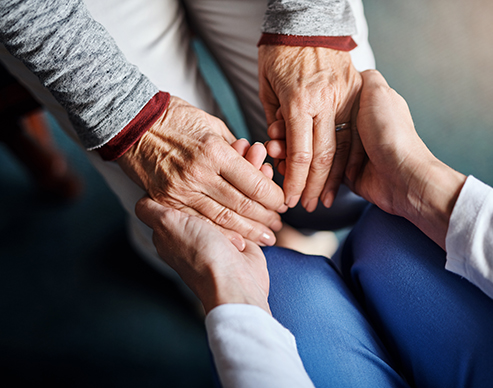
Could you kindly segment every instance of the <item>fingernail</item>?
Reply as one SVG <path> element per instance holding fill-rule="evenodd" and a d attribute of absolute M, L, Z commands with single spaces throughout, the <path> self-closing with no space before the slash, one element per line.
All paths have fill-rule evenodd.
<path fill-rule="evenodd" d="M 288 197 L 285 203 L 289 208 L 291 208 L 295 207 L 299 200 L 301 196 L 302 195 L 298 195 L 296 196 L 292 196 Z"/>
<path fill-rule="evenodd" d="M 245 241 L 242 239 L 235 237 L 234 236 L 231 240 L 231 241 L 236 248 L 241 252 L 245 249 L 246 245 Z"/>
<path fill-rule="evenodd" d="M 278 220 L 277 220 L 271 225 L 271 229 L 276 232 L 282 229 L 283 223 L 282 225 L 282 221 Z"/>
<path fill-rule="evenodd" d="M 330 208 L 332 206 L 334 197 L 333 199 L 332 191 L 331 191 L 327 193 L 324 198 L 323 203 L 326 208 Z"/>
<path fill-rule="evenodd" d="M 267 246 L 271 246 L 274 245 L 275 241 L 275 237 L 273 235 L 264 232 L 261 237 L 260 240 L 261 243 Z"/>
<path fill-rule="evenodd" d="M 314 198 L 308 202 L 307 206 L 305 206 L 306 211 L 310 213 L 314 211 L 316 209 L 318 202 L 318 198 Z"/>
<path fill-rule="evenodd" d="M 280 205 L 282 206 L 278 208 L 277 211 L 279 213 L 283 213 L 287 211 L 288 210 L 288 206 L 284 204 L 282 205 Z"/>

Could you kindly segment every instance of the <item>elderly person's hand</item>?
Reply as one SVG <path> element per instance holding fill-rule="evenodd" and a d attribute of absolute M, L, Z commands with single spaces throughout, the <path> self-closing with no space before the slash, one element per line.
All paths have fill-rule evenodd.
<path fill-rule="evenodd" d="M 437 159 L 427 148 L 416 132 L 410 112 L 405 100 L 390 87 L 378 71 L 370 70 L 363 73 L 363 87 L 361 92 L 357 126 L 367 157 L 366 162 L 360 170 L 348 175 L 346 182 L 354 191 L 386 212 L 404 217 L 415 224 L 427 235 L 444 248 L 446 234 L 451 213 L 466 178 Z"/>
<path fill-rule="evenodd" d="M 336 144 L 335 125 L 350 122 L 352 107 L 361 86 L 361 77 L 352 64 L 349 53 L 326 48 L 267 45 L 261 45 L 259 49 L 259 72 L 260 98 L 264 107 L 269 127 L 268 134 L 274 140 L 285 140 L 286 144 L 285 161 L 281 161 L 278 167 L 285 176 L 284 184 L 285 202 L 289 207 L 294 207 L 301 197 L 301 202 L 308 212 L 316 208 L 319 196 L 325 206 L 330 207 L 344 176 L 351 143 L 351 131 L 347 130 L 340 140 L 340 144 Z M 334 157 L 338 147 L 339 162 L 335 164 Z M 268 146 L 269 155 L 275 158 L 280 158 L 272 154 Z"/>
<path fill-rule="evenodd" d="M 196 217 L 163 206 L 147 197 L 136 203 L 136 215 L 154 231 L 153 240 L 159 255 L 175 270 L 201 301 L 206 312 L 221 304 L 232 303 L 255 304 L 270 313 L 268 302 L 269 280 L 265 258 L 260 248 L 248 239 L 242 253 L 217 230 L 208 223 Z M 268 178 L 272 178 L 273 171 L 269 165 L 261 165 L 266 153 L 262 145 L 250 147 L 245 140 L 239 140 L 234 145 L 238 152 L 252 162 L 255 168 L 259 168 Z"/>
<path fill-rule="evenodd" d="M 283 207 L 284 196 L 281 188 L 245 159 L 230 144 L 236 140 L 222 121 L 212 116 L 176 97 L 172 97 L 168 108 L 163 116 L 118 161 L 123 170 L 148 193 L 151 198 L 163 205 L 197 216 L 214 224 L 240 249 L 245 245 L 244 238 L 263 245 L 273 245 L 276 240 L 270 228 L 278 231 L 282 226 L 277 210 Z"/>

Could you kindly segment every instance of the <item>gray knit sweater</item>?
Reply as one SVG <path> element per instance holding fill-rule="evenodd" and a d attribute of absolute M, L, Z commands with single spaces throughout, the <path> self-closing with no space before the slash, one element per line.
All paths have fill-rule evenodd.
<path fill-rule="evenodd" d="M 40 80 L 66 110 L 83 145 L 89 150 L 103 146 L 129 123 L 159 90 L 133 65 L 128 62 L 106 30 L 90 16 L 82 0 L 2 0 L 0 6 L 0 40 L 11 54 L 21 60 Z M 355 22 L 349 6 L 346 0 L 271 0 L 268 4 L 262 31 L 277 34 L 315 36 L 333 36 L 350 35 L 355 32 Z"/>

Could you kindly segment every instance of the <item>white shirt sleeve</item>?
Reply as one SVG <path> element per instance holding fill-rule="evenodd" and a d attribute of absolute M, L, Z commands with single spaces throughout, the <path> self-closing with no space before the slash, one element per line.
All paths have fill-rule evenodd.
<path fill-rule="evenodd" d="M 206 318 L 206 326 L 209 343 L 223 388 L 250 388 L 267 387 L 271 388 L 300 387 L 314 387 L 304 368 L 298 353 L 294 336 L 270 315 L 257 306 L 242 304 L 223 304 L 210 311 Z"/>
<path fill-rule="evenodd" d="M 446 269 L 467 279 L 478 287 L 491 298 L 493 298 L 493 188 L 485 184 L 470 175 L 461 191 L 452 213 L 446 238 L 446 248 L 447 254 Z"/>

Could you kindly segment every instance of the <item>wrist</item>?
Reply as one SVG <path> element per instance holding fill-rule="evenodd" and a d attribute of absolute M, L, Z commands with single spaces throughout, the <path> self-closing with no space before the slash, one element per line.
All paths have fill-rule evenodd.
<path fill-rule="evenodd" d="M 434 162 L 428 163 L 426 168 L 417 169 L 408 182 L 408 187 L 406 199 L 406 205 L 400 208 L 404 210 L 401 215 L 413 223 L 424 233 L 444 249 L 445 247 L 445 240 L 451 215 L 456 202 L 462 188 L 466 180 L 466 176 L 454 170 L 437 159 Z"/>
<path fill-rule="evenodd" d="M 170 101 L 170 94 L 165 92 L 159 92 L 153 96 L 137 115 L 115 136 L 107 143 L 97 150 L 101 156 L 105 161 L 110 161 L 117 160 L 123 156 L 126 152 L 132 148 L 149 129 L 153 127 L 158 120 L 164 115 Z"/>
<path fill-rule="evenodd" d="M 245 304 L 258 306 L 271 315 L 266 293 L 262 291 L 258 284 L 253 280 L 234 277 L 215 277 L 208 286 L 198 290 L 197 295 L 201 301 L 207 313 L 217 306 L 224 304 Z"/>

